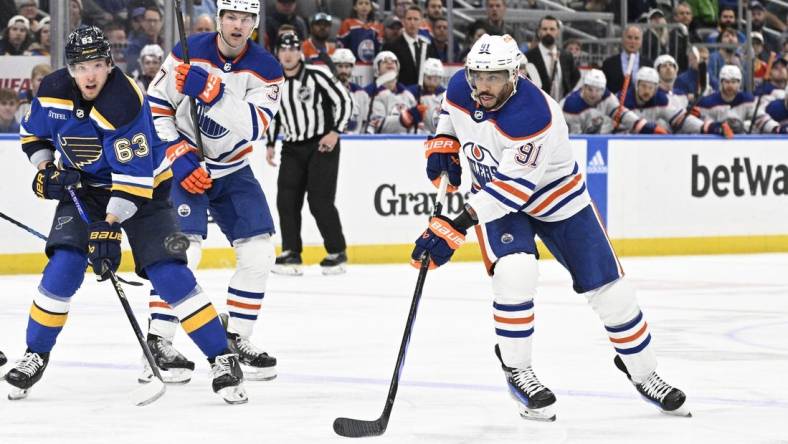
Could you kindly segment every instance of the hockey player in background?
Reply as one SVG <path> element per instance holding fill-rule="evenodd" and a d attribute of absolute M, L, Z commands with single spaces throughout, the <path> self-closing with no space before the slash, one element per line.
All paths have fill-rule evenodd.
<path fill-rule="evenodd" d="M 259 23 L 259 0 L 219 0 L 217 7 L 217 32 L 195 34 L 187 38 L 192 64 L 182 63 L 183 53 L 180 44 L 176 45 L 148 90 L 157 134 L 168 143 L 167 156 L 171 162 L 175 183 L 171 196 L 181 229 L 189 237 L 188 264 L 195 271 L 201 259 L 201 241 L 207 237 L 208 210 L 235 251 L 236 269 L 228 285 L 226 302 L 229 316 L 222 314 L 230 350 L 237 354 L 248 380 L 266 380 L 276 377 L 276 359 L 254 346 L 250 340 L 266 290 L 267 279 L 275 258 L 273 241 L 274 225 L 265 195 L 248 164 L 253 142 L 265 138 L 267 128 L 278 110 L 283 75 L 281 67 L 272 55 L 248 38 Z M 151 321 L 147 340 L 161 366 L 170 372 L 169 382 L 188 382 L 193 365 L 171 346 L 178 315 L 165 302 L 167 294 L 151 294 Z M 189 96 L 196 100 L 205 157 L 205 167 L 201 166 L 197 153 L 195 131 Z"/>
<path fill-rule="evenodd" d="M 779 132 L 784 134 L 788 133 L 788 86 L 786 86 L 784 93 L 784 98 L 781 100 L 773 100 L 765 107 L 765 111 L 772 119 L 780 124 L 781 128 Z"/>
<path fill-rule="evenodd" d="M 450 184 L 460 186 L 459 154 L 466 157 L 472 172 L 472 194 L 460 215 L 453 219 L 443 216 L 432 217 L 426 230 L 417 240 L 411 259 L 418 266 L 424 253 L 429 253 L 432 267 L 445 264 L 463 243 L 468 229 L 475 227 L 487 273 L 492 276 L 494 321 L 497 338 L 495 353 L 501 363 L 511 395 L 517 403 L 522 416 L 527 419 L 552 420 L 556 418 L 554 394 L 539 381 L 532 366 L 532 337 L 534 330 L 534 299 L 538 277 L 536 235 L 541 239 L 560 263 L 570 272 L 576 292 L 584 295 L 601 320 L 616 352 L 614 363 L 624 373 L 642 396 L 666 413 L 689 417 L 683 392 L 663 381 L 656 373 L 657 362 L 648 325 L 635 297 L 634 289 L 626 279 L 589 195 L 569 141 L 567 128 L 559 104 L 530 82 L 517 76 L 519 51 L 512 37 L 483 35 L 474 45 L 467 56 L 465 68 L 450 79 L 436 134 L 427 143 L 427 176 L 435 182 L 443 170 L 448 172 Z"/>
<path fill-rule="evenodd" d="M 417 124 L 422 121 L 425 111 L 425 107 L 417 103 L 415 97 L 403 84 L 398 82 L 399 63 L 393 52 L 387 51 L 382 51 L 376 55 L 373 64 L 373 73 L 375 78 L 372 84 L 368 85 L 366 89 L 371 101 L 367 132 L 374 133 L 397 134 L 411 132 L 415 132 Z"/>
<path fill-rule="evenodd" d="M 656 58 L 654 65 L 654 69 L 658 72 L 659 85 L 659 89 L 665 92 L 669 100 L 676 106 L 686 109 L 688 105 L 688 98 L 685 92 L 677 90 L 675 86 L 678 70 L 678 66 L 674 58 L 667 53 Z"/>
<path fill-rule="evenodd" d="M 358 134 L 367 124 L 367 120 L 369 109 L 369 97 L 365 89 L 359 85 L 351 81 L 353 69 L 355 65 L 356 59 L 351 50 L 346 48 L 339 48 L 334 51 L 331 57 L 336 69 L 336 76 L 339 81 L 347 90 L 350 94 L 353 100 L 353 110 L 345 132 L 349 134 Z"/>
<path fill-rule="evenodd" d="M 738 66 L 726 65 L 721 68 L 719 77 L 720 81 L 720 90 L 710 95 L 702 97 L 692 111 L 697 116 L 707 121 L 739 121 L 745 124 L 749 121 L 749 125 L 755 125 L 753 133 L 785 133 L 786 129 L 776 122 L 765 112 L 763 107 L 757 110 L 755 108 L 755 100 L 752 94 L 740 91 L 742 76 L 741 71 Z"/>
<path fill-rule="evenodd" d="M 424 63 L 422 80 L 421 85 L 412 85 L 407 87 L 414 96 L 418 104 L 424 106 L 424 118 L 418 125 L 418 133 L 434 134 L 436 126 L 437 118 L 440 112 L 441 103 L 445 89 L 442 85 L 445 74 L 444 68 L 442 62 L 436 58 L 428 58 Z M 413 109 L 408 112 L 414 113 L 418 112 L 418 109 Z"/>
<path fill-rule="evenodd" d="M 667 130 L 642 118 L 633 111 L 624 107 L 620 108 L 618 97 L 606 89 L 606 78 L 602 70 L 592 69 L 584 76 L 582 88 L 572 92 L 560 102 L 570 134 L 609 134 L 616 130 L 616 120 L 618 120 L 618 127 L 631 133 L 648 134 L 667 134 Z"/>
<path fill-rule="evenodd" d="M 628 90 L 625 99 L 624 106 L 638 113 L 642 118 L 656 123 L 665 128 L 670 128 L 674 133 L 697 134 L 715 134 L 729 138 L 733 137 L 734 131 L 728 122 L 718 122 L 710 121 L 705 123 L 696 117 L 687 112 L 686 108 L 679 105 L 669 99 L 668 93 L 658 87 L 659 81 L 659 76 L 654 68 L 648 67 L 642 67 L 638 70 L 636 85 Z M 741 133 L 741 128 L 737 125 L 736 129 Z"/>
<path fill-rule="evenodd" d="M 82 25 L 69 35 L 65 49 L 67 68 L 60 69 L 45 77 L 20 130 L 22 148 L 38 171 L 33 182 L 33 190 L 38 197 L 58 201 L 45 251 L 49 259 L 31 306 L 27 330 L 27 351 L 5 378 L 13 388 L 8 399 L 22 399 L 41 377 L 48 364 L 56 339 L 66 322 L 72 297 L 81 286 L 88 263 L 101 280 L 108 278 L 108 268 L 116 271 L 121 261 L 121 227 L 128 237 L 138 275 L 151 281 L 153 286 L 173 308 L 184 329 L 210 361 L 214 389 L 229 403 L 242 403 L 248 400 L 242 384 L 243 376 L 237 356 L 229 350 L 224 330 L 215 309 L 187 266 L 185 253 L 174 253 L 165 247 L 165 239 L 179 230 L 169 200 L 172 173 L 165 155 L 166 146 L 156 135 L 149 105 L 135 83 L 112 64 L 109 43 L 97 27 Z M 70 186 L 75 189 L 92 223 L 88 225 L 82 219 L 68 193 Z M 55 150 L 61 155 L 58 164 L 53 163 Z"/>

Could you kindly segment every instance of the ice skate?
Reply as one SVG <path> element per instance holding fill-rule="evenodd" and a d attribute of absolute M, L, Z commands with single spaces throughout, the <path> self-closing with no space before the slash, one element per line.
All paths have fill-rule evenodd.
<path fill-rule="evenodd" d="M 276 274 L 294 276 L 299 276 L 303 275 L 303 264 L 300 253 L 293 252 L 288 250 L 284 250 L 281 255 L 277 257 L 271 271 Z"/>
<path fill-rule="evenodd" d="M 161 373 L 163 382 L 169 384 L 187 384 L 190 380 L 196 364 L 183 356 L 178 350 L 174 348 L 170 340 L 164 338 L 153 334 L 148 334 L 146 342 Z M 149 383 L 154 376 L 152 371 L 146 359 L 143 356 L 143 363 L 144 367 L 142 372 L 138 378 L 138 383 Z"/>
<path fill-rule="evenodd" d="M 498 344 L 495 348 L 496 355 L 501 363 L 507 382 L 511 396 L 518 404 L 520 412 L 520 416 L 526 419 L 552 422 L 556 420 L 555 405 L 556 399 L 554 395 L 550 390 L 540 383 L 535 375 L 531 366 L 524 369 L 507 367 L 503 362 Z"/>
<path fill-rule="evenodd" d="M 229 350 L 238 356 L 238 360 L 243 367 L 244 378 L 251 381 L 258 381 L 271 380 L 277 377 L 276 366 L 277 362 L 276 358 L 271 356 L 255 347 L 247 338 L 244 338 L 237 334 L 227 332 Z M 227 330 L 228 320 L 228 315 L 223 313 L 219 315 L 225 330 Z"/>
<path fill-rule="evenodd" d="M 0 351 L 0 381 L 4 380 L 6 371 L 5 367 L 8 361 L 6 357 L 3 353 L 4 352 Z"/>
<path fill-rule="evenodd" d="M 657 406 L 663 413 L 677 416 L 692 417 L 691 413 L 686 405 L 686 396 L 680 389 L 673 387 L 665 382 L 657 375 L 655 371 L 651 373 L 645 381 L 641 383 L 635 383 L 632 379 L 623 361 L 617 354 L 613 360 L 617 368 L 626 374 L 629 379 L 643 398 Z"/>
<path fill-rule="evenodd" d="M 346 271 L 347 256 L 344 250 L 341 252 L 328 254 L 320 263 L 321 269 L 323 275 L 336 275 L 345 273 Z"/>
<path fill-rule="evenodd" d="M 243 384 L 244 376 L 239 363 L 238 358 L 235 354 L 227 353 L 216 357 L 211 365 L 212 387 L 213 391 L 218 394 L 229 404 L 242 404 L 248 402 L 248 397 Z"/>
<path fill-rule="evenodd" d="M 27 397 L 32 386 L 40 380 L 48 364 L 49 357 L 49 353 L 34 353 L 28 350 L 25 354 L 6 375 L 5 380 L 13 387 L 8 396 L 8 400 L 19 400 Z"/>

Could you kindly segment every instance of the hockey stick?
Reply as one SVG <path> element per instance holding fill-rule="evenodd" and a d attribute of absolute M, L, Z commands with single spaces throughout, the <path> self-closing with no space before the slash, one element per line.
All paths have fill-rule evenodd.
<path fill-rule="evenodd" d="M 179 34 L 179 38 L 183 53 L 183 57 L 182 59 L 185 64 L 190 64 L 187 39 L 186 40 L 184 20 L 181 3 L 181 0 L 175 0 L 175 10 L 176 18 Z M 195 130 L 195 141 L 197 145 L 197 152 L 200 162 L 204 164 L 205 160 L 203 144 L 197 111 L 196 101 L 193 97 L 189 97 L 191 116 Z"/>
<path fill-rule="evenodd" d="M 107 270 L 114 288 L 146 359 L 156 379 L 151 380 L 150 383 L 143 385 L 132 392 L 131 396 L 135 405 L 140 406 L 145 406 L 157 400 L 165 393 L 166 389 L 162 377 L 131 308 L 120 281 L 110 267 L 108 261 L 106 261 L 100 265 Z M 67 190 L 81 217 L 86 224 L 90 224 L 90 220 L 73 188 L 68 186 Z"/>
<path fill-rule="evenodd" d="M 619 94 L 619 105 L 614 116 L 614 123 L 613 132 L 619 127 L 623 113 L 624 107 L 624 103 L 630 83 L 633 69 L 634 67 L 634 54 L 631 54 L 628 59 L 627 70 L 625 74 L 623 83 L 622 88 Z"/>
<path fill-rule="evenodd" d="M 370 421 L 340 417 L 334 420 L 333 429 L 338 435 L 346 437 L 365 437 L 382 435 L 387 427 L 398 388 L 400 376 L 404 363 L 418 307 L 430 262 L 429 253 L 422 255 L 421 264 L 413 297 L 397 359 L 388 394 L 382 414 L 378 419 Z M 437 216 L 441 214 L 447 190 L 448 180 L 447 172 L 442 174 L 433 215 Z"/>
<path fill-rule="evenodd" d="M 45 241 L 48 241 L 48 237 L 32 228 L 8 216 L 2 212 L 0 212 L 0 218 L 4 219 L 17 226 L 39 238 Z"/>
<path fill-rule="evenodd" d="M 757 112 L 764 94 L 758 96 L 756 103 L 751 119 L 751 123 L 748 129 L 748 135 L 752 134 L 755 124 Z M 774 62 L 776 58 L 776 52 L 770 52 L 770 56 L 767 65 L 766 70 L 763 81 L 764 83 L 770 81 L 770 73 Z M 754 77 L 754 62 L 753 64 L 753 79 Z"/>

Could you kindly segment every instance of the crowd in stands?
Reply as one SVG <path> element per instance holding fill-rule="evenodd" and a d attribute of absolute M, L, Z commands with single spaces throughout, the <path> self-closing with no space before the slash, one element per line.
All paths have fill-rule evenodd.
<path fill-rule="evenodd" d="M 484 0 L 478 7 L 486 9 L 486 17 L 469 23 L 454 19 L 455 38 L 451 49 L 445 0 L 392 0 L 384 3 L 390 11 L 378 10 L 378 2 L 355 0 L 345 8 L 319 1 L 274 0 L 264 3 L 266 13 L 259 40 L 273 53 L 278 36 L 287 31 L 300 35 L 305 61 L 326 64 L 351 91 L 355 101 L 353 132 L 394 133 L 401 132 L 426 133 L 431 129 L 452 64 L 462 63 L 470 47 L 483 34 L 509 34 L 520 44 L 523 55 L 520 73 L 561 103 L 572 133 L 700 133 L 730 136 L 738 132 L 788 133 L 786 85 L 788 78 L 788 9 L 768 2 L 749 1 L 752 20 L 751 40 L 756 58 L 748 64 L 744 44 L 746 40 L 736 0 L 628 0 L 628 25 L 614 32 L 621 38 L 618 51 L 607 57 L 589 58 L 587 42 L 570 37 L 563 25 L 535 0 Z M 162 4 L 157 0 L 69 0 L 70 25 L 93 24 L 102 28 L 111 43 L 114 62 L 145 90 L 164 59 Z M 0 0 L 0 23 L 5 24 L 0 41 L 0 55 L 50 55 L 49 0 Z M 0 132 L 13 130 L 12 114 L 18 120 L 35 91 L 35 81 L 24 91 L 0 90 Z M 187 24 L 192 33 L 215 31 L 216 0 L 196 0 Z M 605 12 L 620 14 L 619 0 L 555 0 L 578 11 Z M 541 19 L 537 22 L 517 23 L 506 19 L 510 8 L 532 8 Z M 351 80 L 353 66 L 372 64 L 373 79 L 370 85 L 355 85 Z M 597 23 L 577 23 L 575 29 L 603 37 L 609 32 Z M 743 91 L 751 81 L 756 86 L 752 94 Z M 37 65 L 30 79 L 44 73 Z"/>

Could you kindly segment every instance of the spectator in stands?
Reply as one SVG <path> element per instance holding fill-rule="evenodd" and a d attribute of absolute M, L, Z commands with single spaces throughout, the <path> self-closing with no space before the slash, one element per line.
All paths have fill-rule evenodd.
<path fill-rule="evenodd" d="M 128 35 L 129 39 L 135 39 L 139 35 L 144 35 L 144 22 L 145 6 L 139 6 L 132 8 L 132 4 L 129 4 L 129 24 Z"/>
<path fill-rule="evenodd" d="M 711 79 L 719 81 L 720 72 L 723 66 L 728 65 L 735 65 L 741 69 L 742 64 L 741 59 L 737 53 L 737 31 L 731 27 L 725 27 L 719 35 L 719 39 L 718 43 L 729 45 L 729 47 L 722 47 L 710 54 L 708 66 L 708 71 Z"/>
<path fill-rule="evenodd" d="M 212 32 L 216 30 L 216 25 L 214 20 L 213 15 L 201 14 L 194 21 L 192 28 L 192 33 L 197 33 Z M 203 3 L 209 2 L 211 0 L 203 0 Z"/>
<path fill-rule="evenodd" d="M 312 63 L 318 61 L 332 68 L 333 63 L 330 59 L 337 45 L 329 40 L 332 22 L 332 16 L 324 12 L 319 12 L 314 15 L 310 21 L 310 37 L 306 39 L 302 48 L 302 52 L 307 62 Z"/>
<path fill-rule="evenodd" d="M 375 55 L 379 50 L 382 44 L 383 34 L 383 26 L 374 21 L 374 11 L 370 0 L 353 0 L 353 9 L 350 17 L 342 21 L 338 35 L 338 43 L 343 47 L 351 50 L 357 60 L 362 62 L 369 63 L 373 60 Z"/>
<path fill-rule="evenodd" d="M 139 67 L 133 74 L 134 79 L 142 91 L 147 91 L 149 85 L 160 69 L 163 61 L 164 55 L 163 50 L 158 44 L 151 44 L 146 46 L 141 50 L 138 62 Z"/>
<path fill-rule="evenodd" d="M 10 18 L 17 14 L 16 4 L 14 0 L 0 0 L 0 26 L 7 23 Z"/>
<path fill-rule="evenodd" d="M 686 70 L 688 66 L 687 53 L 689 46 L 692 44 L 701 42 L 701 39 L 696 30 L 691 7 L 686 1 L 678 2 L 673 11 L 673 21 L 680 26 L 671 30 L 669 34 L 668 45 L 668 53 L 675 56 L 680 71 Z"/>
<path fill-rule="evenodd" d="M 20 15 L 16 15 L 10 19 L 0 41 L 0 55 L 23 55 L 32 42 L 29 23 L 28 19 Z"/>
<path fill-rule="evenodd" d="M 305 20 L 296 14 L 296 9 L 297 5 L 295 0 L 275 0 L 275 11 L 271 14 L 266 15 L 265 31 L 269 42 L 277 42 L 278 28 L 285 24 L 289 24 L 295 28 L 295 32 L 302 41 L 307 37 L 307 26 Z"/>
<path fill-rule="evenodd" d="M 373 60 L 373 72 L 375 80 L 366 89 L 371 101 L 368 124 L 364 130 L 369 133 L 384 133 L 389 134 L 406 133 L 415 130 L 419 120 L 423 117 L 423 109 L 419 109 L 415 97 L 402 83 L 398 82 L 399 61 L 393 52 L 383 50 Z"/>
<path fill-rule="evenodd" d="M 413 1 L 409 0 L 395 0 L 395 6 L 393 11 L 393 15 L 400 19 L 403 23 L 405 20 L 405 16 L 407 11 L 410 6 L 413 6 Z"/>
<path fill-rule="evenodd" d="M 439 59 L 445 63 L 455 63 L 460 61 L 461 49 L 457 38 L 454 39 L 453 50 L 453 57 L 449 59 L 449 35 L 450 33 L 448 20 L 444 17 L 440 17 L 434 21 L 432 25 L 433 35 L 432 43 L 435 47 Z"/>
<path fill-rule="evenodd" d="M 217 9 L 215 0 L 202 0 L 200 1 L 194 1 L 193 15 L 197 17 L 205 15 L 212 18 L 216 16 Z M 210 30 L 212 31 L 216 30 L 215 26 Z M 260 6 L 265 8 L 264 3 Z"/>
<path fill-rule="evenodd" d="M 143 15 L 143 33 L 135 38 L 130 38 L 125 55 L 125 59 L 127 63 L 126 72 L 131 73 L 139 68 L 139 58 L 141 50 L 147 45 L 156 44 L 161 47 L 164 43 L 161 35 L 161 31 L 163 27 L 162 14 L 158 7 L 152 6 L 147 6 Z"/>
<path fill-rule="evenodd" d="M 428 28 L 431 34 L 434 35 L 434 30 L 436 22 L 441 19 L 445 17 L 444 11 L 443 0 L 427 0 L 425 4 L 426 13 L 426 17 L 425 21 Z"/>
<path fill-rule="evenodd" d="M 356 59 L 351 50 L 346 48 L 337 48 L 331 57 L 336 69 L 336 76 L 339 81 L 347 90 L 350 94 L 353 100 L 353 109 L 350 118 L 346 127 L 345 133 L 356 134 L 362 131 L 362 128 L 367 128 L 367 119 L 370 109 L 370 103 L 369 96 L 366 90 L 359 85 L 351 81 L 353 69 L 355 65 Z"/>
<path fill-rule="evenodd" d="M 708 27 L 715 26 L 717 23 L 718 9 L 718 4 L 716 0 L 685 0 L 691 7 L 693 15 L 701 26 Z"/>
<path fill-rule="evenodd" d="M 641 53 L 644 57 L 653 60 L 660 55 L 668 52 L 668 43 L 669 33 L 667 27 L 667 21 L 663 13 L 660 9 L 656 8 L 649 11 L 647 20 L 649 27 L 645 33 L 643 47 Z"/>
<path fill-rule="evenodd" d="M 392 44 L 400 39 L 402 35 L 403 31 L 403 25 L 401 20 L 397 16 L 393 15 L 385 19 L 384 23 L 383 44 Z"/>
<path fill-rule="evenodd" d="M 763 30 L 767 20 L 767 12 L 764 7 L 763 4 L 758 1 L 753 1 L 750 3 L 750 7 L 752 14 L 752 31 L 761 33 L 764 38 L 763 43 L 767 51 L 779 52 L 780 50 L 779 38 L 768 33 Z"/>
<path fill-rule="evenodd" d="M 719 14 L 719 18 L 717 30 L 709 34 L 706 38 L 706 43 L 718 43 L 719 41 L 720 35 L 725 28 L 731 28 L 736 29 L 736 12 L 733 8 L 727 7 L 721 7 Z M 746 37 L 744 33 L 736 31 L 736 35 L 738 43 L 743 43 L 746 41 Z"/>
<path fill-rule="evenodd" d="M 783 59 L 776 59 L 772 66 L 770 72 L 769 80 L 762 83 L 755 89 L 754 94 L 755 96 L 764 95 L 767 102 L 776 99 L 781 99 L 788 79 L 788 71 L 787 67 L 788 63 Z"/>
<path fill-rule="evenodd" d="M 17 0 L 16 3 L 18 13 L 28 19 L 30 24 L 30 29 L 34 31 L 38 30 L 40 21 L 49 16 L 48 15 L 39 10 L 38 0 Z"/>
<path fill-rule="evenodd" d="M 607 81 L 603 72 L 594 68 L 587 72 L 584 78 L 582 87 L 569 94 L 560 102 L 570 134 L 610 134 L 619 128 L 635 133 L 665 133 L 664 129 L 641 118 L 634 112 L 620 105 L 618 98 L 606 88 Z"/>
<path fill-rule="evenodd" d="M 701 96 L 709 94 L 718 88 L 718 81 L 710 76 L 708 70 L 709 50 L 705 47 L 691 47 L 688 53 L 688 58 L 689 68 L 678 75 L 674 84 L 674 90 L 678 94 L 682 94 L 686 95 L 689 101 L 694 101 L 700 93 Z M 700 75 L 699 68 L 699 62 L 704 62 L 707 66 L 705 83 L 706 87 L 704 91 L 700 91 L 701 82 L 699 80 Z"/>
<path fill-rule="evenodd" d="M 534 33 L 528 31 L 524 25 L 519 26 L 516 24 L 505 22 L 507 7 L 506 0 L 488 0 L 486 10 L 487 14 L 487 18 L 477 20 L 474 24 L 474 30 L 480 23 L 484 25 L 490 35 L 499 35 L 508 34 L 514 38 L 518 45 L 528 42 Z"/>
<path fill-rule="evenodd" d="M 38 64 L 32 69 L 28 87 L 19 92 L 19 106 L 16 115 L 17 121 L 20 121 L 31 107 L 33 98 L 36 97 L 40 85 L 43 78 L 53 72 L 53 68 L 48 64 Z"/>
<path fill-rule="evenodd" d="M 397 40 L 391 43 L 383 44 L 382 51 L 390 51 L 395 54 L 399 62 L 399 81 L 405 85 L 420 84 L 423 74 L 422 69 L 424 62 L 427 58 L 437 58 L 438 55 L 434 47 L 425 36 L 419 33 L 420 26 L 422 22 L 422 12 L 420 7 L 414 5 L 409 7 L 406 13 L 406 19 L 404 25 L 404 31 L 401 37 Z"/>
<path fill-rule="evenodd" d="M 631 82 L 636 82 L 636 74 L 640 67 L 645 66 L 651 67 L 653 64 L 652 60 L 640 54 L 642 43 L 642 33 L 639 27 L 635 25 L 629 25 L 624 30 L 622 37 L 621 52 L 611 56 L 604 60 L 602 67 L 604 73 L 607 80 L 607 89 L 614 93 L 619 92 L 622 87 L 628 64 L 630 57 L 634 57 Z"/>
<path fill-rule="evenodd" d="M 464 62 L 466 58 L 468 53 L 472 47 L 475 42 L 485 34 L 489 34 L 492 32 L 487 24 L 483 22 L 478 21 L 471 24 L 468 30 L 467 35 L 467 41 L 464 49 L 460 57 L 460 61 Z"/>
<path fill-rule="evenodd" d="M 548 15 L 541 18 L 538 25 L 537 35 L 539 42 L 537 46 L 525 52 L 528 62 L 534 65 L 540 78 L 542 90 L 558 101 L 575 88 L 581 76 L 572 55 L 565 51 L 560 51 L 557 44 L 561 31 L 561 24 L 555 17 Z"/>
<path fill-rule="evenodd" d="M 127 65 L 125 57 L 125 52 L 128 46 L 128 42 L 126 34 L 125 27 L 120 22 L 110 22 L 104 29 L 104 34 L 110 44 L 112 59 L 113 57 L 113 63 L 117 66 L 124 72 L 126 72 Z"/>
<path fill-rule="evenodd" d="M 83 23 L 82 15 L 83 9 L 83 5 L 82 0 L 69 0 L 69 24 L 70 28 L 69 33 L 73 31 Z"/>
<path fill-rule="evenodd" d="M 125 10 L 127 6 L 123 3 L 110 0 L 82 0 L 82 21 L 87 24 L 96 26 L 102 28 L 114 19 L 113 13 L 116 14 L 121 10 Z M 112 12 L 104 8 L 108 8 L 115 12 Z"/>
<path fill-rule="evenodd" d="M 51 44 L 50 25 L 50 17 L 48 16 L 42 19 L 38 24 L 38 28 L 34 35 L 34 41 L 28 48 L 25 54 L 27 55 L 42 56 L 40 55 L 46 56 L 50 55 Z"/>
<path fill-rule="evenodd" d="M 18 106 L 18 102 L 17 95 L 14 90 L 2 88 L 4 89 L 0 89 L 0 133 L 19 133 L 19 122 L 16 118 L 16 114 Z"/>

